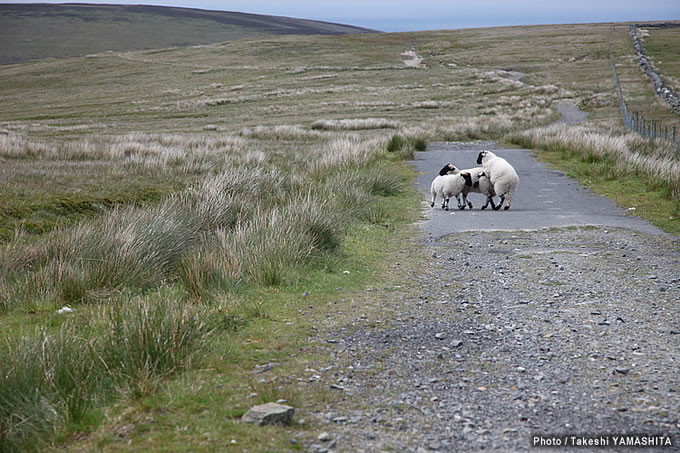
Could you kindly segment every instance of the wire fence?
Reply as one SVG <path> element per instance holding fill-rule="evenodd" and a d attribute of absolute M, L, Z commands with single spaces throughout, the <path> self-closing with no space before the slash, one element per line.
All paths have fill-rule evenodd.
<path fill-rule="evenodd" d="M 676 126 L 667 126 L 656 121 L 647 119 L 635 112 L 631 113 L 625 101 L 620 82 L 616 73 L 613 58 L 611 43 L 611 35 L 610 33 L 609 52 L 610 65 L 616 85 L 623 119 L 626 127 L 630 130 L 650 139 L 660 139 L 672 142 L 676 144 L 678 153 L 680 153 L 680 129 Z"/>

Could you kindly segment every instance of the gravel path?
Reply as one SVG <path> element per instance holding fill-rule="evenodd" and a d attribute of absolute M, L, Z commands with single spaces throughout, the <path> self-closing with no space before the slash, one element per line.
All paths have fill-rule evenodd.
<path fill-rule="evenodd" d="M 608 451 L 680 451 L 680 311 L 680 255 L 678 238 L 621 228 L 579 226 L 521 231 L 457 232 L 432 240 L 424 232 L 395 257 L 393 272 L 400 282 L 398 286 L 367 290 L 365 297 L 352 304 L 352 321 L 340 328 L 332 318 L 319 332 L 332 357 L 331 366 L 309 372 L 326 387 L 344 396 L 312 416 L 322 427 L 306 445 L 309 451 L 406 452 L 547 451 L 531 444 L 535 435 L 572 444 L 579 439 L 609 442 Z M 665 444 L 670 439 L 674 446 L 634 449 L 614 445 L 614 435 L 633 433 L 657 437 L 655 442 Z M 568 447 L 553 451 L 603 451 L 595 447 Z"/>

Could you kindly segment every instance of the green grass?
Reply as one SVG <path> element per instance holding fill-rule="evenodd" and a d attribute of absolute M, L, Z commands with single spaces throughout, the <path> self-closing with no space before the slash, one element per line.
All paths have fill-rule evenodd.
<path fill-rule="evenodd" d="M 637 113 L 648 121 L 653 121 L 663 126 L 678 126 L 678 115 L 672 112 L 663 99 L 656 95 L 650 79 L 639 69 L 628 31 L 628 26 L 623 27 L 615 27 L 612 32 L 612 48 L 617 75 L 620 81 L 624 98 L 630 113 Z M 671 77 L 675 70 L 672 63 L 678 50 L 677 43 L 673 43 L 672 38 L 678 33 L 672 31 L 667 35 L 662 30 L 650 29 L 650 37 L 644 40 L 645 50 L 654 62 L 661 60 L 667 60 L 667 65 L 659 70 L 661 77 L 666 75 L 664 71 L 668 70 Z M 660 33 L 656 42 L 652 36 Z M 601 102 L 601 98 L 592 102 Z M 650 42 L 652 47 L 648 49 Z M 664 58 L 667 53 L 668 59 Z"/>
<path fill-rule="evenodd" d="M 308 417 L 307 412 L 336 398 L 330 391 L 305 382 L 309 375 L 305 368 L 319 368 L 324 362 L 323 344 L 309 343 L 308 338 L 315 335 L 315 326 L 331 315 L 337 322 L 351 321 L 351 306 L 357 298 L 365 297 L 364 287 L 388 287 L 397 283 L 398 275 L 387 275 L 388 258 L 403 249 L 402 243 L 410 240 L 414 208 L 419 198 L 413 189 L 388 198 L 382 202 L 402 209 L 392 209 L 385 225 L 365 224 L 349 232 L 343 254 L 322 266 L 292 275 L 284 285 L 276 287 L 252 287 L 238 293 L 242 305 L 234 307 L 232 298 L 225 294 L 210 311 L 208 326 L 220 326 L 222 317 L 227 316 L 226 329 L 214 338 L 210 354 L 204 359 L 201 371 L 190 371 L 169 380 L 156 391 L 131 402 L 124 400 L 113 406 L 110 416 L 96 431 L 70 446 L 75 451 L 101 450 L 108 451 L 163 449 L 175 451 L 193 450 L 206 451 L 231 447 L 233 438 L 238 449 L 283 451 L 302 447 L 290 443 L 290 438 L 309 441 L 314 434 L 314 421 Z M 296 424 L 288 428 L 276 427 L 262 428 L 238 423 L 238 419 L 250 406 L 283 398 L 299 410 L 295 420 L 305 419 L 305 425 Z M 261 374 L 252 374 L 256 364 L 279 363 L 272 370 Z M 131 426 L 131 433 L 123 438 L 115 435 L 124 426 Z M 412 169 L 392 167 L 404 177 L 411 175 Z M 242 319 L 234 331 L 231 326 L 233 318 Z"/>
<path fill-rule="evenodd" d="M 657 71 L 662 77 L 666 85 L 677 92 L 680 88 L 680 28 L 676 28 L 660 29 L 650 28 L 648 37 L 644 39 L 645 52 L 653 63 Z"/>
<path fill-rule="evenodd" d="M 344 180 L 351 180 L 359 198 L 332 197 L 332 202 L 310 195 L 316 191 L 327 195 L 335 192 L 334 178 L 318 180 L 319 188 L 291 199 L 267 200 L 257 193 L 259 183 L 265 191 L 276 181 L 275 175 L 263 173 L 260 179 L 250 171 L 244 187 L 232 176 L 214 181 L 222 184 L 216 193 L 212 181 L 156 206 L 119 209 L 67 231 L 55 233 L 42 249 L 29 244 L 17 244 L 5 256 L 2 291 L 5 330 L 13 339 L 26 328 L 11 332 L 17 325 L 10 313 L 35 312 L 46 321 L 51 307 L 69 303 L 84 314 L 46 330 L 23 336 L 19 343 L 10 343 L 2 359 L 4 396 L 0 396 L 8 423 L 3 429 L 0 450 L 41 447 L 80 431 L 93 429 L 102 419 L 98 415 L 105 405 L 122 397 L 130 401 L 155 394 L 161 381 L 198 363 L 224 360 L 222 349 L 212 350 L 214 342 L 231 344 L 251 326 L 277 321 L 277 294 L 302 294 L 301 284 L 310 292 L 328 275 L 337 291 L 339 279 L 355 287 L 353 272 L 363 282 L 371 273 L 363 266 L 369 254 L 365 248 L 356 261 L 347 258 L 355 232 L 358 243 L 371 241 L 370 230 L 384 235 L 394 233 L 393 221 L 402 226 L 409 211 L 407 200 L 414 200 L 413 190 L 404 192 L 410 173 L 396 163 L 369 162 L 363 166 L 348 166 Z M 261 205 L 236 224 L 232 222 L 231 198 L 213 198 L 245 189 Z M 265 400 L 297 393 L 265 385 L 251 384 Z M 247 348 L 236 361 L 241 366 L 260 356 Z M 63 368 L 64 379 L 45 379 L 45 369 Z M 40 352 L 38 345 L 43 344 L 56 334 L 55 351 Z M 11 395 L 27 395 L 27 385 L 38 390 L 30 401 L 11 399 Z M 383 206 L 395 202 L 401 208 L 390 213 Z M 342 242 L 339 229 L 346 229 L 349 239 Z M 266 327 L 267 341 L 272 343 L 271 326 Z M 103 304 L 99 311 L 87 308 L 93 304 Z M 330 290 L 322 284 L 319 295 L 327 294 Z M 37 300 L 28 306 L 24 302 L 27 296 Z M 225 225 L 234 225 L 226 236 Z M 327 183 L 333 190 L 320 190 Z M 381 252 L 394 250 L 395 243 Z M 356 230 L 357 219 L 364 227 Z"/>

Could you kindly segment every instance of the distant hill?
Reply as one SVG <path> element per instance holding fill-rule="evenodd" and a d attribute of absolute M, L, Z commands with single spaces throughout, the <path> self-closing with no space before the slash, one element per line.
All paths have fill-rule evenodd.
<path fill-rule="evenodd" d="M 213 43 L 263 35 L 316 34 L 344 34 L 377 32 L 364 28 L 325 22 L 285 17 L 171 7 L 133 5 L 55 4 L 0 4 L 0 65 L 35 59 L 84 55 L 109 51 L 152 49 Z"/>

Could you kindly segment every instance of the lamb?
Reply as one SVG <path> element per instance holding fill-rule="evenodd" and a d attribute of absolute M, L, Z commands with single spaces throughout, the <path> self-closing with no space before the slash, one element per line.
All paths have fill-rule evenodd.
<path fill-rule="evenodd" d="M 468 172 L 460 172 L 453 164 L 447 164 L 439 171 L 439 175 L 433 180 L 430 189 L 432 196 L 432 200 L 429 206 L 434 207 L 434 203 L 438 195 L 442 197 L 442 209 L 449 210 L 449 198 L 455 196 L 458 201 L 458 208 L 465 209 L 465 204 L 461 204 L 460 197 L 464 187 L 472 185 L 472 180 Z"/>
<path fill-rule="evenodd" d="M 446 175 L 442 176 L 442 186 L 441 195 L 443 199 L 442 208 L 448 210 L 449 199 L 453 196 L 455 196 L 458 202 L 459 209 L 464 210 L 466 206 L 465 202 L 461 203 L 460 196 L 463 192 L 464 188 L 472 185 L 471 175 L 467 172 L 459 172 L 452 175 Z M 463 201 L 466 201 L 465 196 Z"/>
<path fill-rule="evenodd" d="M 443 177 L 448 174 L 455 174 L 460 171 L 452 164 L 446 164 L 440 171 L 438 176 L 434 178 L 431 184 L 431 193 L 432 197 L 431 202 L 431 207 L 434 207 L 435 202 L 437 194 L 441 195 L 442 189 L 442 185 L 444 180 Z M 444 201 L 443 199 L 442 208 L 444 207 Z"/>
<path fill-rule="evenodd" d="M 497 210 L 506 202 L 505 210 L 509 209 L 514 195 L 517 189 L 519 182 L 519 178 L 514 168 L 504 159 L 496 155 L 490 151 L 481 151 L 478 156 L 477 163 L 482 165 L 484 173 L 489 177 L 490 182 L 495 194 L 499 196 L 500 200 L 499 204 L 491 207 L 495 210 Z"/>

